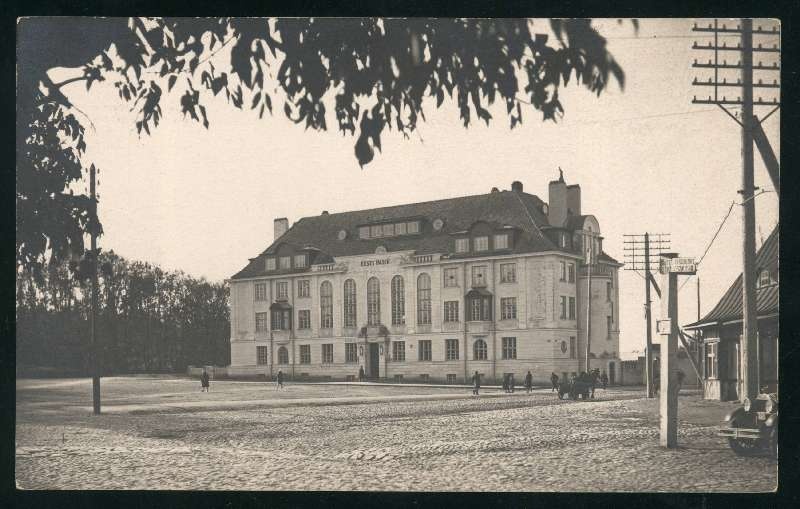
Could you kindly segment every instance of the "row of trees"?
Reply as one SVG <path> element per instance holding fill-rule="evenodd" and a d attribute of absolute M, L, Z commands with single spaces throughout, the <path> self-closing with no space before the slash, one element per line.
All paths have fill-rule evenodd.
<path fill-rule="evenodd" d="M 179 271 L 166 271 L 153 264 L 125 259 L 112 251 L 99 256 L 100 272 L 98 290 L 97 333 L 102 374 L 111 374 L 138 372 L 183 371 L 189 365 L 229 365 L 229 326 L 228 289 L 226 285 L 194 278 Z M 43 273 L 36 275 L 20 269 L 17 280 L 17 366 L 51 367 L 63 372 L 88 373 L 90 326 L 90 288 L 88 281 L 80 282 L 67 263 L 49 265 Z"/>

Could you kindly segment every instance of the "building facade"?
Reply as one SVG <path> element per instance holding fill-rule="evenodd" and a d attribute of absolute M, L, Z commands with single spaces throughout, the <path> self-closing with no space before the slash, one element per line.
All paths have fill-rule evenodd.
<path fill-rule="evenodd" d="M 592 278 L 590 366 L 607 372 L 612 379 L 618 371 L 618 269 L 621 265 L 603 252 L 599 223 L 594 216 L 580 214 L 580 186 L 566 184 L 562 177 L 549 183 L 549 204 L 524 191 L 520 182 L 514 182 L 510 191 L 493 190 L 487 194 L 360 211 L 305 217 L 289 228 L 286 218 L 275 219 L 275 242 L 229 280 L 231 313 L 231 375 L 274 375 L 279 369 L 288 377 L 354 380 L 362 366 L 368 379 L 464 383 L 477 370 L 489 384 L 512 372 L 519 382 L 529 369 L 537 381 L 545 382 L 553 371 L 564 377 L 585 369 L 588 277 Z"/>
<path fill-rule="evenodd" d="M 740 399 L 742 392 L 741 346 L 742 334 L 742 279 L 740 274 L 713 309 L 700 320 L 684 328 L 698 331 L 702 340 L 704 391 L 705 398 L 726 401 Z M 779 229 L 777 225 L 756 254 L 755 264 L 757 272 L 756 290 L 759 372 L 759 386 L 771 392 L 777 391 L 778 375 L 779 315 Z"/>

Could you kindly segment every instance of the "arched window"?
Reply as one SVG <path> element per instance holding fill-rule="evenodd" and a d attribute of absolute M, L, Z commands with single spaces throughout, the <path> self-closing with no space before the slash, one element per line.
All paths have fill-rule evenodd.
<path fill-rule="evenodd" d="M 426 324 L 431 324 L 431 280 L 428 274 L 423 273 L 418 276 L 417 283 L 417 323 L 421 325 Z"/>
<path fill-rule="evenodd" d="M 402 277 L 396 274 L 391 281 L 391 295 L 392 317 L 392 325 L 401 325 L 405 324 L 405 308 L 404 285 L 404 281 Z"/>
<path fill-rule="evenodd" d="M 325 281 L 321 284 L 320 291 L 320 316 L 321 318 L 320 327 L 324 329 L 329 329 L 333 327 L 333 313 L 332 290 L 332 286 L 329 281 Z"/>
<path fill-rule="evenodd" d="M 487 345 L 485 341 L 481 339 L 479 339 L 474 342 L 474 360 L 487 360 Z"/>
<path fill-rule="evenodd" d="M 283 346 L 281 346 L 278 350 L 278 364 L 284 365 L 289 364 L 289 357 L 287 348 Z"/>
<path fill-rule="evenodd" d="M 367 283 L 367 303 L 368 325 L 380 325 L 380 285 L 379 280 L 375 277 L 371 277 Z"/>
<path fill-rule="evenodd" d="M 357 327 L 356 296 L 356 284 L 354 280 L 349 279 L 344 282 L 344 293 L 343 297 L 344 313 L 344 327 Z"/>

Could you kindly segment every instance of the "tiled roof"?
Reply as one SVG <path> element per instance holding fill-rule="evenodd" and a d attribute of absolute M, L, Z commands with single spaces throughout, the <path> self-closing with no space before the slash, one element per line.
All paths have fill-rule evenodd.
<path fill-rule="evenodd" d="M 702 319 L 685 327 L 691 327 L 735 320 L 742 320 L 742 277 L 740 273 L 737 278 L 713 309 Z M 779 229 L 777 225 L 756 254 L 755 264 L 757 273 L 764 269 L 768 269 L 774 280 L 778 281 L 779 249 Z M 775 284 L 756 289 L 757 315 L 761 316 L 778 312 L 779 302 L 779 284 Z"/>
<path fill-rule="evenodd" d="M 323 253 L 322 259 L 374 253 L 377 247 L 383 245 L 388 252 L 409 250 L 419 254 L 446 253 L 450 251 L 452 234 L 465 231 L 478 221 L 484 221 L 495 227 L 512 226 L 520 232 L 512 246 L 511 253 L 525 253 L 561 250 L 540 229 L 548 225 L 547 218 L 542 211 L 543 201 L 536 196 L 518 191 L 496 191 L 486 194 L 363 210 L 319 215 L 300 219 L 281 237 L 233 277 L 233 279 L 261 276 L 265 274 L 264 256 L 274 253 L 283 244 L 299 249 L 311 246 Z M 425 219 L 428 223 L 422 234 L 376 239 L 359 239 L 358 226 L 390 221 L 416 218 Z M 434 231 L 428 224 L 439 218 L 444 222 L 440 231 Z M 345 240 L 339 240 L 338 236 L 341 230 L 348 232 Z"/>

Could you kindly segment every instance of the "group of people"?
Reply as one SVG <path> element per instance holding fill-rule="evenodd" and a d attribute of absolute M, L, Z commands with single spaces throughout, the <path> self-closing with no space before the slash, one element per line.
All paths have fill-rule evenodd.
<path fill-rule="evenodd" d="M 508 373 L 503 376 L 502 385 L 503 391 L 507 393 L 515 393 L 515 382 L 513 373 Z M 472 377 L 473 395 L 479 395 L 481 384 L 481 374 L 476 370 Z M 531 371 L 529 370 L 526 375 L 524 381 L 524 386 L 527 394 L 532 391 L 533 379 Z"/>
<path fill-rule="evenodd" d="M 594 399 L 595 389 L 599 382 L 603 389 L 607 388 L 609 381 L 608 374 L 604 371 L 601 373 L 599 368 L 596 368 L 588 373 L 583 371 L 578 375 L 573 375 L 569 383 L 582 382 L 591 384 L 591 397 Z M 553 371 L 550 378 L 552 387 L 551 392 L 558 391 L 560 379 L 558 375 Z"/>

